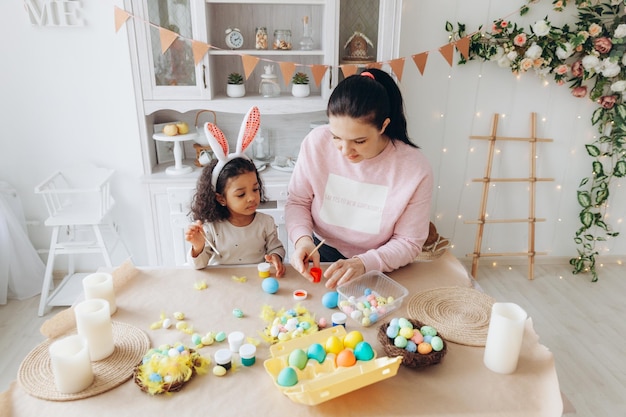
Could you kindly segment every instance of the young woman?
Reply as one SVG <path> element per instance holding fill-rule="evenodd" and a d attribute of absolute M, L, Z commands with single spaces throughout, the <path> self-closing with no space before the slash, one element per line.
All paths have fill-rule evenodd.
<path fill-rule="evenodd" d="M 223 135 L 215 125 L 208 123 L 206 128 L 212 148 L 217 157 L 211 164 L 204 168 L 197 184 L 197 191 L 193 199 L 191 210 L 192 216 L 195 222 L 188 227 L 184 238 L 192 244 L 189 256 L 190 261 L 197 269 L 216 264 L 246 264 L 268 262 L 274 266 L 277 277 L 284 276 L 285 270 L 282 260 L 285 255 L 285 249 L 278 237 L 277 228 L 273 218 L 266 214 L 257 212 L 258 205 L 264 200 L 263 184 L 254 163 L 242 153 L 253 140 L 256 132 L 243 132 L 254 123 L 244 121 L 235 153 L 228 155 L 228 144 Z M 252 116 L 258 118 L 258 108 Z M 250 120 L 250 111 L 245 120 Z M 219 136 L 219 140 L 211 136 Z"/>
<path fill-rule="evenodd" d="M 369 69 L 359 75 L 353 75 L 340 82 L 332 93 L 327 107 L 328 125 L 316 128 L 303 140 L 291 181 L 286 209 L 286 220 L 289 237 L 296 247 L 291 259 L 292 266 L 309 280 L 308 261 L 312 260 L 315 267 L 321 262 L 333 262 L 325 271 L 326 287 L 333 288 L 371 270 L 392 271 L 413 261 L 420 252 L 428 235 L 433 179 L 431 166 L 418 148 L 408 137 L 401 93 L 394 80 L 383 70 Z M 325 240 L 325 244 L 315 253 L 309 256 L 320 240 Z"/>

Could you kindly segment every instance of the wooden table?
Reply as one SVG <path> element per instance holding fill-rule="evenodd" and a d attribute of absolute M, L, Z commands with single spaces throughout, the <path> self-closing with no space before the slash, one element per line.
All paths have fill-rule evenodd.
<path fill-rule="evenodd" d="M 538 340 L 530 319 L 527 323 L 518 370 L 512 375 L 502 375 L 491 372 L 482 364 L 483 348 L 448 343 L 448 352 L 442 363 L 424 370 L 414 370 L 401 366 L 396 376 L 368 386 L 315 406 L 307 406 L 292 402 L 276 388 L 263 366 L 263 361 L 270 357 L 268 345 L 263 341 L 257 350 L 257 363 L 251 367 L 239 367 L 222 378 L 210 374 L 196 377 L 178 393 L 153 397 L 142 392 L 131 380 L 108 392 L 82 400 L 63 402 L 44 401 L 30 396 L 16 383 L 0 397 L 0 404 L 5 403 L 10 416 L 29 416 L 41 414 L 69 417 L 105 415 L 128 416 L 195 416 L 199 415 L 248 416 L 402 416 L 409 415 L 432 416 L 562 416 L 562 404 L 553 356 Z M 310 295 L 301 304 L 318 317 L 326 317 L 329 322 L 332 311 L 322 305 L 321 298 L 328 290 L 321 284 L 310 284 L 289 267 L 285 277 L 281 279 L 279 292 L 273 295 L 263 292 L 254 266 L 208 268 L 203 270 L 181 269 L 141 269 L 117 293 L 118 312 L 113 316 L 114 321 L 126 322 L 144 330 L 154 346 L 179 341 L 191 346 L 190 336 L 174 328 L 150 330 L 150 324 L 159 320 L 163 311 L 170 317 L 177 311 L 185 313 L 187 322 L 201 335 L 209 331 L 243 331 L 247 336 L 259 339 L 266 324 L 260 317 L 261 307 L 269 304 L 274 310 L 293 308 L 298 302 L 291 296 L 295 289 L 306 289 Z M 447 253 L 433 262 L 414 263 L 388 275 L 409 289 L 410 294 L 432 288 L 453 285 L 471 287 L 473 282 L 462 265 L 451 254 Z M 385 355 L 376 337 L 378 327 L 361 328 L 349 319 L 346 331 L 358 329 L 377 351 L 379 356 Z M 227 341 L 199 349 L 203 354 L 212 358 L 215 351 L 227 347 Z M 194 284 L 203 280 L 207 282 L 208 288 L 201 291 L 194 289 Z M 244 318 L 237 318 L 231 313 L 237 307 L 244 312 Z M 406 316 L 406 303 L 393 316 Z M 248 277 L 246 282 L 236 281 L 233 277 Z"/>

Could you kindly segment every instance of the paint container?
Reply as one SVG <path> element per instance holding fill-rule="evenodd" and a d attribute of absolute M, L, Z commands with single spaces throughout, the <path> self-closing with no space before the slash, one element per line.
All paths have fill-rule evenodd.
<path fill-rule="evenodd" d="M 264 263 L 259 263 L 257 267 L 259 277 L 264 278 L 266 278 L 270 276 L 270 270 L 271 264 L 266 262 L 262 262 Z"/>
<path fill-rule="evenodd" d="M 217 351 L 216 351 L 214 356 L 216 364 L 217 365 L 221 366 L 227 370 L 231 369 L 232 363 L 231 364 L 232 358 L 232 354 L 230 350 L 228 349 L 221 349 Z"/>
<path fill-rule="evenodd" d="M 242 365 L 247 366 L 251 366 L 255 364 L 256 347 L 252 344 L 243 344 L 239 349 L 239 353 L 242 363 Z"/>
<path fill-rule="evenodd" d="M 316 267 L 312 267 L 310 270 L 310 274 L 313 278 L 313 282 L 316 283 L 321 282 L 322 272 L 321 268 Z"/>
<path fill-rule="evenodd" d="M 228 338 L 229 347 L 231 352 L 238 352 L 243 343 L 245 338 L 245 334 L 242 332 L 238 331 L 234 331 L 234 332 L 229 333 Z"/>
<path fill-rule="evenodd" d="M 332 314 L 331 318 L 332 322 L 332 325 L 335 326 L 341 325 L 345 327 L 345 324 L 347 319 L 347 315 L 343 313 L 339 312 L 337 312 Z"/>

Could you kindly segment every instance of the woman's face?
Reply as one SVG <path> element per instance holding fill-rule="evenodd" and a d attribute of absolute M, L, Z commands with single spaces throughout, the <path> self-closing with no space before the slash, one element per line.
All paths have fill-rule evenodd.
<path fill-rule="evenodd" d="M 346 116 L 329 116 L 329 124 L 330 130 L 333 136 L 332 139 L 335 146 L 349 162 L 356 163 L 373 158 L 382 152 L 390 139 L 383 133 L 389 122 L 389 119 L 386 119 L 381 130 L 369 123 L 364 122 L 360 119 L 356 119 Z"/>

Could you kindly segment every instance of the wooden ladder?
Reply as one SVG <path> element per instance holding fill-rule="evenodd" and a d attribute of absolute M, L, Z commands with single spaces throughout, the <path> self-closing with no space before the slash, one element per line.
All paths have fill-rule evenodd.
<path fill-rule="evenodd" d="M 499 114 L 495 113 L 490 136 L 470 136 L 470 139 L 483 140 L 489 140 L 488 159 L 484 177 L 473 179 L 472 182 L 483 182 L 483 192 L 478 221 L 465 221 L 466 224 L 478 224 L 477 233 L 474 248 L 471 274 L 476 279 L 479 260 L 480 257 L 517 256 L 527 256 L 529 260 L 528 271 L 529 280 L 534 279 L 534 255 L 545 255 L 545 252 L 535 252 L 535 223 L 545 221 L 545 219 L 535 219 L 535 205 L 536 185 L 537 181 L 553 181 L 553 178 L 536 178 L 536 154 L 537 142 L 552 142 L 552 139 L 536 138 L 536 113 L 531 113 L 531 137 L 507 137 L 497 136 Z M 486 213 L 488 194 L 491 183 L 497 182 L 507 183 L 516 182 L 529 182 L 529 214 L 527 219 L 486 219 Z M 525 141 L 530 143 L 529 178 L 491 178 L 491 173 L 496 141 Z M 482 239 L 485 225 L 491 223 L 528 223 L 528 252 L 481 253 Z"/>

